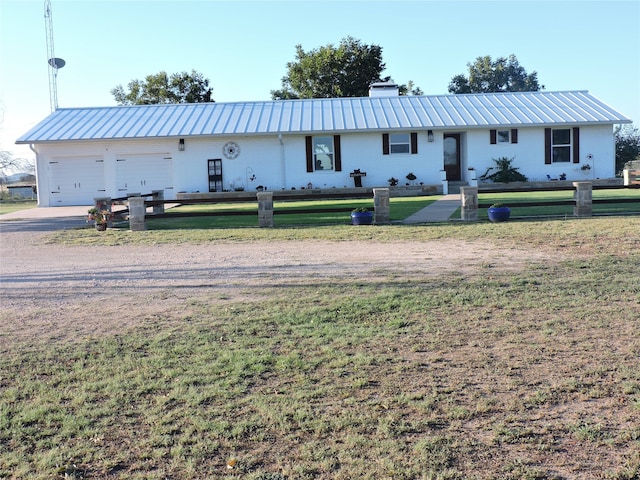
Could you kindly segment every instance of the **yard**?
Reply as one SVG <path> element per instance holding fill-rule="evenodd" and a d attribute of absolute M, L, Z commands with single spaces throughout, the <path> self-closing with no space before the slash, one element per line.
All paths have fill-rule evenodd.
<path fill-rule="evenodd" d="M 412 226 L 203 229 L 135 232 L 114 229 L 102 234 L 89 230 L 39 234 L 3 233 L 1 247 L 0 380 L 0 478 L 246 479 L 640 479 L 640 337 L 640 218 L 627 217 Z"/>

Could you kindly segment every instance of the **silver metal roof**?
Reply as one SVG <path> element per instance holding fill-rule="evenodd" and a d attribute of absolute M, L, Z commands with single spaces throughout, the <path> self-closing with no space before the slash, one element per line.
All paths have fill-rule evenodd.
<path fill-rule="evenodd" d="M 409 96 L 288 100 L 248 102 L 99 107 L 95 108 L 62 108 L 55 111 L 36 126 L 17 140 L 17 144 L 83 140 L 132 139 L 225 135 L 251 135 L 329 133 L 423 129 L 460 129 L 498 127 L 540 126 L 630 123 L 631 121 L 585 91 L 566 91 L 562 92 L 530 92 L 457 95 Z"/>

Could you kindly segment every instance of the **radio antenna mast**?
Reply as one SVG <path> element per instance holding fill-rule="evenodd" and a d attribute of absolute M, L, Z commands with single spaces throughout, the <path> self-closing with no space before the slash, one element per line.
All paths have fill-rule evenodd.
<path fill-rule="evenodd" d="M 46 38 L 48 65 L 49 90 L 50 94 L 50 105 L 52 113 L 58 108 L 57 87 L 57 74 L 59 69 L 65 66 L 65 62 L 63 59 L 55 57 L 54 50 L 53 28 L 52 19 L 52 12 L 50 0 L 45 0 L 44 8 L 44 12 L 46 32 Z"/>

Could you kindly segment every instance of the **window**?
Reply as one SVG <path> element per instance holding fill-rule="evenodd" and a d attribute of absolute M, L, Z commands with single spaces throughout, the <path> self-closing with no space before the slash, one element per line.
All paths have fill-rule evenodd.
<path fill-rule="evenodd" d="M 508 130 L 498 130 L 497 133 L 497 143 L 510 143 L 510 131 Z"/>
<path fill-rule="evenodd" d="M 315 171 L 324 170 L 333 170 L 333 161 L 334 155 L 333 138 L 329 136 L 325 137 L 313 137 L 313 151 L 314 169 Z"/>
<path fill-rule="evenodd" d="M 390 146 L 390 154 L 410 153 L 410 135 L 407 133 L 397 133 L 395 134 L 390 134 L 389 138 Z"/>
<path fill-rule="evenodd" d="M 552 132 L 552 163 L 566 162 L 570 162 L 571 158 L 571 129 L 554 129 Z"/>
<path fill-rule="evenodd" d="M 507 143 L 518 144 L 518 129 L 502 130 L 496 130 L 492 129 L 490 132 L 490 144 L 509 144 Z"/>
<path fill-rule="evenodd" d="M 571 162 L 576 163 L 580 163 L 580 142 L 579 127 L 572 128 L 555 129 L 545 128 L 545 164 L 560 163 L 566 163 Z"/>
<path fill-rule="evenodd" d="M 412 132 L 410 133 L 394 133 L 390 134 L 386 133 L 382 135 L 383 155 L 395 154 L 418 154 L 418 136 L 417 132 Z"/>
<path fill-rule="evenodd" d="M 340 135 L 332 136 L 306 136 L 306 154 L 307 172 L 337 171 L 341 171 Z"/>

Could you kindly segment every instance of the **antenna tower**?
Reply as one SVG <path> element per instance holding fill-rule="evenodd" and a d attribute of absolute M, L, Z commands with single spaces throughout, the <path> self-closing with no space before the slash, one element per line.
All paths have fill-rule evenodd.
<path fill-rule="evenodd" d="M 48 65 L 49 65 L 48 70 L 49 86 L 51 111 L 58 109 L 57 86 L 57 77 L 58 69 L 64 67 L 65 63 L 63 59 L 55 57 L 54 50 L 53 28 L 52 19 L 52 12 L 50 0 L 45 0 L 44 8 L 44 12 L 46 32 L 46 38 Z"/>

